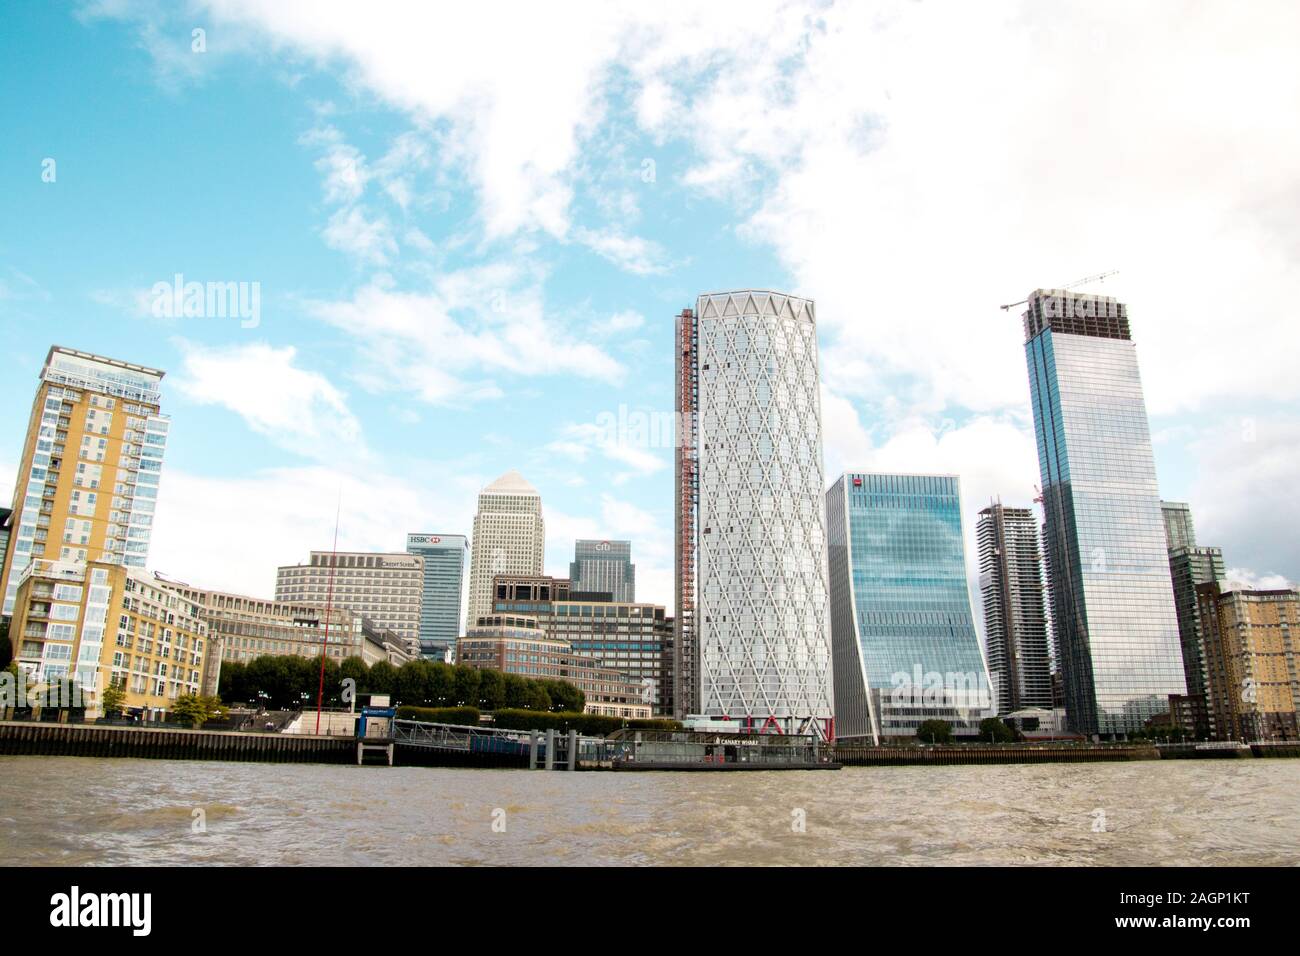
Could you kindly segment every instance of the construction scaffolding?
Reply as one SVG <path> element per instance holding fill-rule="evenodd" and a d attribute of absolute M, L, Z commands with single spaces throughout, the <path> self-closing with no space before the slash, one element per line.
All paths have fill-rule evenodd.
<path fill-rule="evenodd" d="M 676 598 L 673 657 L 674 667 L 674 714 L 679 719 L 698 712 L 700 698 L 698 634 L 696 616 L 695 588 L 696 578 L 695 551 L 698 496 L 698 457 L 696 443 L 696 417 L 698 397 L 698 325 L 693 310 L 684 308 L 676 318 L 676 367 L 675 371 L 677 436 L 675 454 L 676 483 L 675 542 L 675 578 Z"/>

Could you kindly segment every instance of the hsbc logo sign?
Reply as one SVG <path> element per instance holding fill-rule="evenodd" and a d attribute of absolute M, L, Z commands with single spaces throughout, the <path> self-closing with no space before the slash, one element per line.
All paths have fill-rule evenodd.
<path fill-rule="evenodd" d="M 434 544 L 441 543 L 442 539 L 436 536 L 420 535 L 408 535 L 408 545 L 415 544 Z"/>

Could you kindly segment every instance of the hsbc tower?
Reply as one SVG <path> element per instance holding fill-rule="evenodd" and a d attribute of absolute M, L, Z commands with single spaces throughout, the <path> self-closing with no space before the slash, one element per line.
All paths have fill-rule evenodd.
<path fill-rule="evenodd" d="M 462 593 L 468 546 L 467 536 L 450 534 L 413 534 L 407 534 L 406 552 L 424 557 L 424 574 L 421 599 L 419 637 L 421 658 L 446 661 L 461 632 Z"/>

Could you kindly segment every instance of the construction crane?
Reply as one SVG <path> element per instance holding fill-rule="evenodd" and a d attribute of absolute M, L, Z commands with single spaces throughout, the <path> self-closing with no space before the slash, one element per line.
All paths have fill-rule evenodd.
<path fill-rule="evenodd" d="M 1094 282 L 1100 282 L 1111 276 L 1118 274 L 1118 270 L 1112 270 L 1080 279 L 1059 287 L 1063 289 L 1069 289 Z M 1005 311 L 1010 309 L 1016 306 L 1025 304 L 1028 300 L 1027 299 L 1003 305 L 1000 308 Z"/>

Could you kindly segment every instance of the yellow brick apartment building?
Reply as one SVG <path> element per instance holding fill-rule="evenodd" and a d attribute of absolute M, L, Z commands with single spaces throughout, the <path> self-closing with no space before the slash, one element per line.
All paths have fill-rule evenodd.
<path fill-rule="evenodd" d="M 37 688 L 72 679 L 86 692 L 87 717 L 101 716 L 101 693 L 111 683 L 125 691 L 124 711 L 152 721 L 165 717 L 179 696 L 201 692 L 206 661 L 207 629 L 200 606 L 139 571 L 104 561 L 75 562 L 35 559 L 18 576 L 10 634 L 16 660 Z"/>

